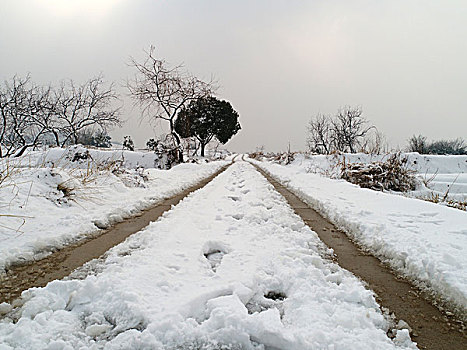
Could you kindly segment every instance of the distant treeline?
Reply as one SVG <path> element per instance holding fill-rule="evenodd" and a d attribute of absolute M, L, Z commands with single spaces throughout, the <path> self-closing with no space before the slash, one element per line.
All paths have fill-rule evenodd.
<path fill-rule="evenodd" d="M 417 152 L 421 154 L 453 155 L 467 155 L 467 145 L 464 139 L 460 138 L 450 140 L 446 140 L 428 141 L 426 137 L 421 135 L 415 136 L 414 134 L 409 140 L 408 151 L 413 152 Z"/>

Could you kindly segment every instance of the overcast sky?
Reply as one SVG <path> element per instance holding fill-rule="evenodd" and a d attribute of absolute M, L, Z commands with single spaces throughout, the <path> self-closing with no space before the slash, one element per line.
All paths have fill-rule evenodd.
<path fill-rule="evenodd" d="M 247 151 L 263 145 L 269 150 L 286 150 L 289 141 L 293 150 L 305 149 L 306 127 L 310 117 L 318 113 L 334 114 L 341 105 L 360 105 L 367 118 L 385 134 L 392 146 L 403 146 L 412 134 L 424 134 L 430 139 L 467 137 L 467 0 L 354 0 L 301 1 L 287 0 L 237 0 L 233 1 L 209 0 L 0 0 L 0 80 L 10 79 L 14 74 L 25 75 L 29 73 L 37 83 L 55 83 L 64 78 L 83 81 L 102 72 L 106 80 L 117 82 L 119 93 L 126 94 L 123 83 L 133 72 L 127 65 L 130 55 L 141 60 L 151 44 L 157 47 L 158 56 L 174 64 L 184 63 L 187 69 L 199 77 L 208 79 L 213 73 L 220 83 L 219 97 L 229 100 L 240 115 L 241 130 L 227 145 L 232 150 Z M 157 132 L 144 123 L 139 126 L 140 112 L 125 98 L 124 116 L 128 121 L 121 130 L 114 130 L 111 134 L 117 142 L 125 135 L 131 135 L 140 147 Z"/>

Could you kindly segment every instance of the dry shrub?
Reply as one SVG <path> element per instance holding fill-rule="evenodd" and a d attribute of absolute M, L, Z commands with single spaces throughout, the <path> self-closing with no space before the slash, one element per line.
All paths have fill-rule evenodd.
<path fill-rule="evenodd" d="M 260 159 L 266 155 L 262 152 L 264 151 L 258 151 L 254 152 L 248 154 L 249 158 L 258 160 L 262 160 Z"/>
<path fill-rule="evenodd" d="M 437 193 L 431 192 L 429 195 L 416 197 L 419 199 L 433 203 L 438 204 L 442 204 L 447 206 L 453 208 L 465 211 L 467 211 L 467 201 L 462 200 L 450 199 L 446 199 L 442 197 Z"/>
<path fill-rule="evenodd" d="M 295 152 L 288 151 L 282 154 L 281 155 L 279 161 L 282 164 L 288 165 L 292 163 L 294 161 L 295 157 Z"/>
<path fill-rule="evenodd" d="M 455 200 L 448 200 L 446 203 L 447 206 L 450 207 L 465 211 L 467 211 L 467 201 Z"/>
<path fill-rule="evenodd" d="M 288 151 L 286 152 L 274 153 L 270 152 L 268 153 L 264 153 L 261 151 L 256 151 L 258 152 L 251 153 L 249 154 L 249 158 L 259 160 L 263 160 L 276 163 L 283 165 L 288 165 L 292 163 L 294 161 L 296 152 L 292 152 Z"/>
<path fill-rule="evenodd" d="M 413 170 L 408 169 L 407 164 L 407 157 L 401 157 L 400 153 L 395 153 L 389 157 L 386 161 L 381 161 L 369 163 L 343 163 L 341 170 L 341 178 L 365 188 L 382 191 L 387 190 L 402 192 L 406 192 L 411 190 L 415 190 L 417 182 Z"/>

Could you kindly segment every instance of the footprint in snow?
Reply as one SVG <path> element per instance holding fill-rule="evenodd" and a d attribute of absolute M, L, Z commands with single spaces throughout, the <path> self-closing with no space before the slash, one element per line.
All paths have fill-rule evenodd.
<path fill-rule="evenodd" d="M 428 217 L 433 217 L 438 215 L 438 213 L 434 212 L 423 212 L 425 213 L 420 213 L 421 216 Z"/>
<path fill-rule="evenodd" d="M 286 299 L 286 297 L 285 293 L 276 291 L 269 291 L 269 292 L 264 295 L 264 296 L 266 299 L 270 299 L 274 301 L 278 301 L 276 300 L 282 301 Z"/>
<path fill-rule="evenodd" d="M 167 270 L 168 269 L 176 272 L 180 270 L 181 268 L 180 266 L 176 265 L 166 265 Z"/>
<path fill-rule="evenodd" d="M 237 220 L 240 220 L 244 218 L 244 214 L 233 214 L 229 216 L 231 216 L 231 217 Z"/>
<path fill-rule="evenodd" d="M 217 268 L 220 264 L 223 257 L 226 253 L 220 250 L 214 250 L 214 251 L 204 254 L 205 257 L 209 262 L 213 271 L 216 272 Z"/>
<path fill-rule="evenodd" d="M 287 298 L 286 294 L 280 291 L 269 291 L 263 295 L 258 295 L 254 297 L 245 305 L 247 309 L 249 314 L 259 313 L 267 310 L 272 308 L 276 308 L 279 312 L 281 319 L 283 318 L 284 312 L 283 302 Z"/>
<path fill-rule="evenodd" d="M 210 241 L 205 244 L 203 248 L 203 254 L 210 264 L 213 272 L 216 272 L 224 256 L 230 251 L 228 247 L 222 243 L 213 241 Z"/>

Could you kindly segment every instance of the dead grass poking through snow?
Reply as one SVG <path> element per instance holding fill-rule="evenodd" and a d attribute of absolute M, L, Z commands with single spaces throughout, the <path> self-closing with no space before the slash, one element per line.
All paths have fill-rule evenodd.
<path fill-rule="evenodd" d="M 341 166 L 341 178 L 365 188 L 382 191 L 385 190 L 401 192 L 405 192 L 415 190 L 417 182 L 415 175 L 415 171 L 411 170 L 407 167 L 407 158 L 400 155 L 400 153 L 396 153 L 389 156 L 387 160 L 368 163 L 347 163 L 343 162 Z"/>

